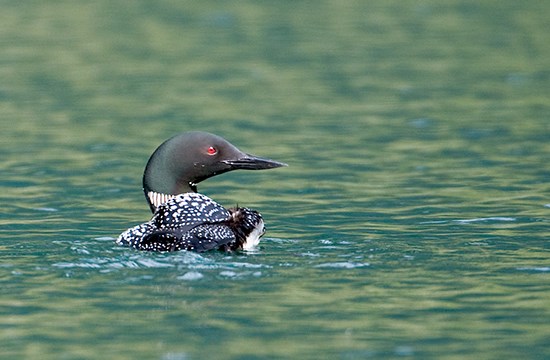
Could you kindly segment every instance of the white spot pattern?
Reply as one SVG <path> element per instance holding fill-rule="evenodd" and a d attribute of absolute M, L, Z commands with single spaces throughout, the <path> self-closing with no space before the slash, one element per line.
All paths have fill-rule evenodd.
<path fill-rule="evenodd" d="M 158 207 L 151 221 L 160 229 L 179 229 L 188 228 L 205 223 L 215 223 L 227 220 L 230 216 L 229 212 L 220 205 L 208 197 L 204 195 L 196 193 L 184 193 L 174 197 L 167 202 Z"/>
<path fill-rule="evenodd" d="M 242 208 L 227 210 L 207 196 L 196 193 L 186 193 L 175 196 L 155 193 L 153 198 L 161 202 L 165 195 L 168 199 L 159 205 L 151 220 L 143 224 L 132 227 L 120 235 L 116 241 L 119 245 L 128 246 L 141 250 L 158 251 L 168 251 L 187 250 L 200 252 L 215 249 L 233 250 L 244 248 L 248 249 L 257 245 L 264 232 L 263 221 L 260 214 L 253 210 Z M 241 217 L 236 219 L 237 212 Z"/>

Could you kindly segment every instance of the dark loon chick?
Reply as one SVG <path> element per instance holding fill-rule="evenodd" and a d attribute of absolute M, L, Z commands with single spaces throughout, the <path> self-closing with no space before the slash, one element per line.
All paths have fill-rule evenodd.
<path fill-rule="evenodd" d="M 205 195 L 197 193 L 196 184 L 212 176 L 238 169 L 256 170 L 276 168 L 287 165 L 273 160 L 258 157 L 244 153 L 221 137 L 205 132 L 187 132 L 172 137 L 159 146 L 151 156 L 146 166 L 143 178 L 143 189 L 150 208 L 154 215 L 150 221 L 131 228 L 120 235 L 116 241 L 120 245 L 129 246 L 140 250 L 161 251 L 170 251 L 185 250 L 201 252 L 215 249 L 226 251 L 248 250 L 256 247 L 265 231 L 262 217 L 257 211 L 241 207 L 226 209 Z"/>

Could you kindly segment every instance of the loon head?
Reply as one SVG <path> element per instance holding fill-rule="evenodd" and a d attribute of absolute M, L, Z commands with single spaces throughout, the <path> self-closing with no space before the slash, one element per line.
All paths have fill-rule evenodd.
<path fill-rule="evenodd" d="M 194 131 L 179 134 L 167 140 L 158 147 L 151 156 L 145 168 L 143 179 L 143 187 L 146 198 L 153 213 L 157 207 L 171 197 L 181 193 L 197 191 L 196 184 L 210 177 L 237 169 L 254 170 L 270 169 L 287 165 L 273 160 L 258 157 L 245 153 L 221 137 L 205 132 Z"/>

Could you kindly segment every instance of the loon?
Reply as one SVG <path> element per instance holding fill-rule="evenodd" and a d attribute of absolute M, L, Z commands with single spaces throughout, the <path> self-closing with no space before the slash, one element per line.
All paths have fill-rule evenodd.
<path fill-rule="evenodd" d="M 197 192 L 197 184 L 207 178 L 237 169 L 256 170 L 278 168 L 288 164 L 269 159 L 257 157 L 243 152 L 221 137 L 207 132 L 193 131 L 179 134 L 165 141 L 152 154 L 145 168 L 143 179 L 143 189 L 146 199 L 153 214 L 151 220 L 126 230 L 116 240 L 117 244 L 141 250 L 156 251 L 174 251 L 183 250 L 199 252 L 218 250 L 229 252 L 241 250 L 250 250 L 257 246 L 265 231 L 263 219 L 260 213 L 252 209 L 241 207 L 226 209 L 208 197 Z"/>

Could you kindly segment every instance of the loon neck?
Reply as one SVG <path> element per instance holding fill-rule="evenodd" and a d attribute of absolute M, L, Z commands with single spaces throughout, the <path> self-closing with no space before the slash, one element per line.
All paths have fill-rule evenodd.
<path fill-rule="evenodd" d="M 156 209 L 162 204 L 180 194 L 193 192 L 193 194 L 197 192 L 197 185 L 191 182 L 187 182 L 186 184 L 179 186 L 174 186 L 172 190 L 167 192 L 163 191 L 156 191 L 150 188 L 144 184 L 143 190 L 151 211 L 155 213 Z"/>
<path fill-rule="evenodd" d="M 150 189 L 144 186 L 143 190 L 147 201 L 152 212 L 155 213 L 156 209 L 162 204 L 175 197 L 180 194 L 187 193 L 197 193 L 197 188 L 196 184 L 189 182 L 187 186 L 179 187 L 177 188 L 178 190 L 168 193 L 162 192 L 158 192 Z"/>
<path fill-rule="evenodd" d="M 176 195 L 184 193 L 193 192 L 198 192 L 197 189 L 197 185 L 195 182 L 186 180 L 181 180 L 176 183 L 169 192 L 169 194 Z"/>

